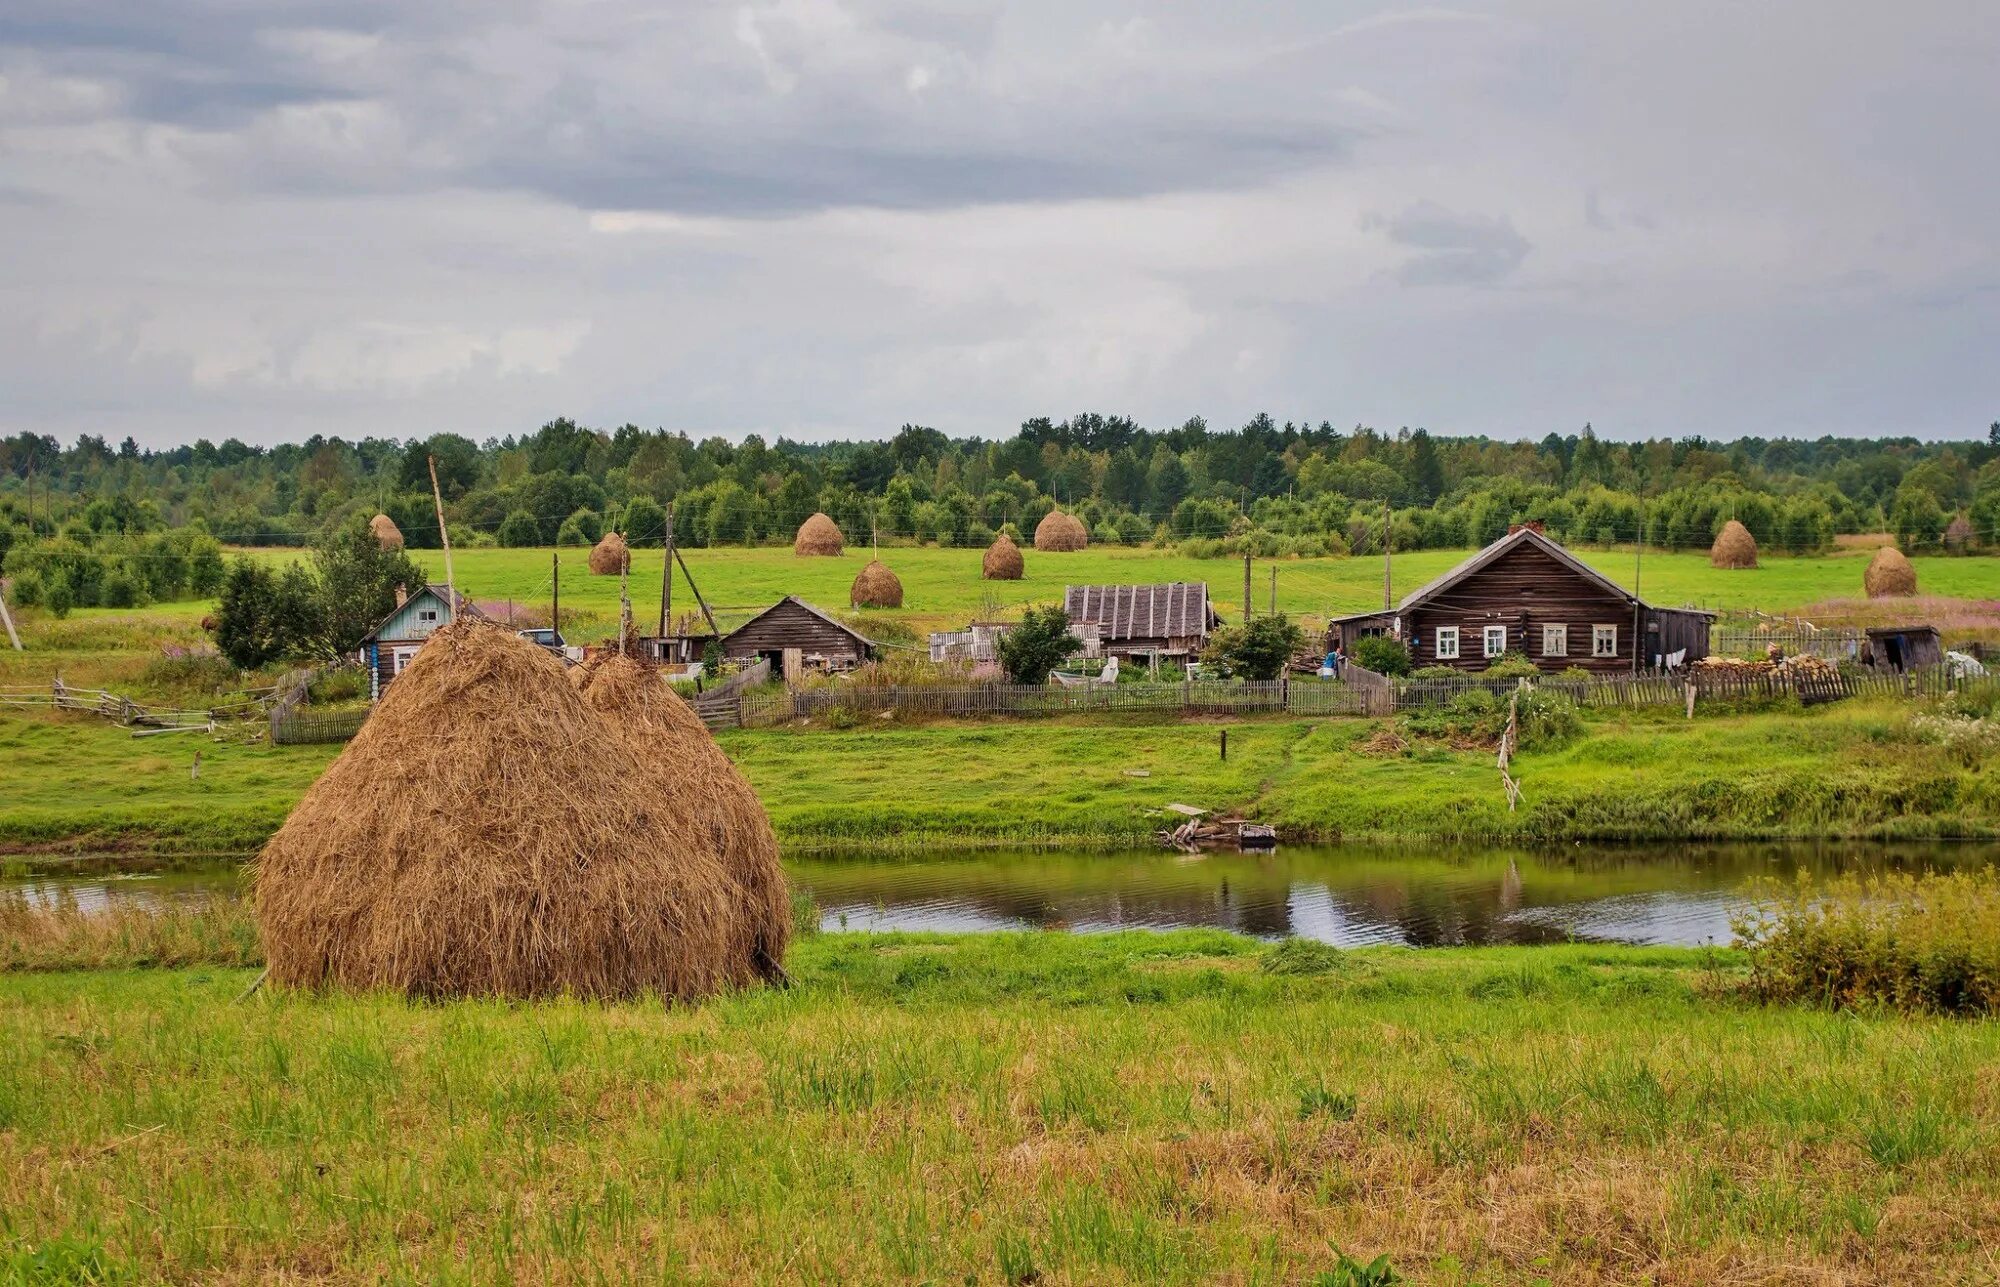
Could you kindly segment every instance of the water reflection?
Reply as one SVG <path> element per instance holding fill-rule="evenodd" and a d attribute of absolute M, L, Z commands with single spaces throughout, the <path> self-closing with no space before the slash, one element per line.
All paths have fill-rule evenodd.
<path fill-rule="evenodd" d="M 1809 870 L 1822 875 L 1989 865 L 2000 859 L 2000 846 L 1933 842 L 1892 845 L 1745 845 L 1573 848 L 1552 853 L 1469 848 L 1301 847 L 1260 855 L 1096 851 L 817 857 L 787 863 L 794 881 L 818 898 L 828 930 L 896 929 L 959 932 L 1038 928 L 1091 932 L 1133 928 L 1213 927 L 1266 938 L 1295 934 L 1338 944 L 1471 945 L 1575 941 L 1692 945 L 1730 941 L 1729 919 L 1753 879 Z M 68 898 L 89 912 L 125 899 L 155 903 L 241 889 L 240 866 L 230 861 L 145 870 L 145 861 L 122 857 L 30 869 L 18 866 L 0 877 L 0 898 L 13 892 L 41 905 Z"/>

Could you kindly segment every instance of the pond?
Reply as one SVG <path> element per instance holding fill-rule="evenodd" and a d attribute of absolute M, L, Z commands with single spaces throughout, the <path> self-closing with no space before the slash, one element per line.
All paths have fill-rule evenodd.
<path fill-rule="evenodd" d="M 1586 942 L 1682 945 L 1729 942 L 1729 918 L 1757 877 L 1787 878 L 1800 869 L 1828 875 L 1986 866 L 2000 860 L 2000 845 L 1928 842 L 1891 845 L 1791 845 L 1745 844 L 1597 847 L 1535 852 L 1473 848 L 1288 847 L 1266 855 L 1081 850 L 810 857 L 787 863 L 795 884 L 815 895 L 829 931 L 902 930 L 965 932 L 1019 929 L 1090 931 L 1212 927 L 1270 939 L 1294 934 L 1340 945 L 1397 944 L 1414 946 Z M 154 903 L 241 889 L 240 867 L 233 861 L 160 863 L 126 857 L 29 866 L 17 859 L 0 878 L 0 898 L 14 892 L 38 903 L 69 896 L 87 911 L 127 900 Z"/>

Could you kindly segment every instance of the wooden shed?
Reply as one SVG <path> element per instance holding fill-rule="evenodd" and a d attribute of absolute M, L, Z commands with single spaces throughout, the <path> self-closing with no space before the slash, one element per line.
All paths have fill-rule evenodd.
<path fill-rule="evenodd" d="M 795 596 L 787 596 L 722 638 L 724 656 L 733 661 L 752 661 L 768 657 L 775 669 L 788 674 L 786 652 L 795 652 L 798 664 L 810 669 L 839 671 L 849 669 L 876 655 L 876 645 L 862 634 Z"/>
<path fill-rule="evenodd" d="M 484 616 L 464 595 L 453 592 L 448 601 L 446 587 L 427 585 L 401 599 L 396 607 L 357 645 L 356 658 L 369 675 L 371 702 L 407 665 L 430 635 L 462 613 L 469 619 Z"/>
<path fill-rule="evenodd" d="M 1065 607 L 1072 631 L 1085 642 L 1087 656 L 1184 657 L 1201 653 L 1211 629 L 1220 624 L 1220 617 L 1211 606 L 1206 583 L 1110 585 L 1069 585 L 1065 591 Z"/>
<path fill-rule="evenodd" d="M 1866 632 L 1867 650 L 1862 661 L 1878 668 L 1899 672 L 1943 664 L 1944 653 L 1938 628 L 1931 625 L 1868 628 Z"/>
<path fill-rule="evenodd" d="M 1525 654 L 1539 668 L 1555 672 L 1571 668 L 1610 673 L 1685 664 L 1707 656 L 1711 612 L 1651 606 L 1581 561 L 1534 526 L 1524 524 L 1402 600 L 1392 611 L 1355 614 L 1330 622 L 1328 644 L 1339 643 L 1350 656 L 1359 639 L 1372 634 L 1399 637 L 1410 649 L 1414 666 L 1444 665 L 1467 671 L 1483 670 L 1505 653 Z"/>

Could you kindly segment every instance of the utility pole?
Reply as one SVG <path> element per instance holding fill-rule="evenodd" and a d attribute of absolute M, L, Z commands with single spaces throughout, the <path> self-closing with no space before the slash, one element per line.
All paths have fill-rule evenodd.
<path fill-rule="evenodd" d="M 5 601 L 4 588 L 0 588 L 0 623 L 4 623 L 7 634 L 14 650 L 18 652 L 24 650 Z"/>
<path fill-rule="evenodd" d="M 666 521 L 663 542 L 664 557 L 658 633 L 662 640 L 663 653 L 668 632 L 671 608 L 671 581 L 674 563 L 674 504 L 670 501 L 666 509 Z"/>
<path fill-rule="evenodd" d="M 448 534 L 442 510 L 441 494 L 435 470 L 435 457 L 427 456 L 429 472 L 433 488 L 434 503 L 444 556 L 447 580 L 447 603 L 451 612 L 452 620 L 456 620 L 457 600 L 454 585 L 453 564 Z"/>
<path fill-rule="evenodd" d="M 1246 626 L 1251 620 L 1253 607 L 1252 600 L 1252 580 L 1251 557 L 1247 553 L 1244 557 L 1243 576 L 1243 622 Z"/>
<path fill-rule="evenodd" d="M 1274 565 L 1270 570 L 1269 607 L 1269 615 L 1277 616 L 1277 569 Z"/>
<path fill-rule="evenodd" d="M 1385 498 L 1383 504 L 1384 598 L 1383 602 L 1385 612 L 1393 609 L 1392 583 L 1392 519 L 1389 500 Z"/>
<path fill-rule="evenodd" d="M 1646 498 L 1642 495 L 1640 499 L 1640 517 L 1637 544 L 1635 550 L 1635 567 L 1634 592 L 1635 598 L 1641 594 L 1641 577 L 1643 552 L 1646 536 L 1645 530 L 1646 520 Z"/>
<path fill-rule="evenodd" d="M 551 630 L 560 639 L 559 618 L 559 552 L 552 549 L 551 612 Z"/>

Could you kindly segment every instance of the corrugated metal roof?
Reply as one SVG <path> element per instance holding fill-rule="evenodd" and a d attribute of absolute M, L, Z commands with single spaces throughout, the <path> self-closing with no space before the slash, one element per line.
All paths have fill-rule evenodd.
<path fill-rule="evenodd" d="M 1191 637 L 1206 634 L 1211 618 L 1206 583 L 1174 583 L 1141 585 L 1072 585 L 1065 588 L 1065 607 L 1072 624 L 1096 624 L 1102 639 Z"/>

